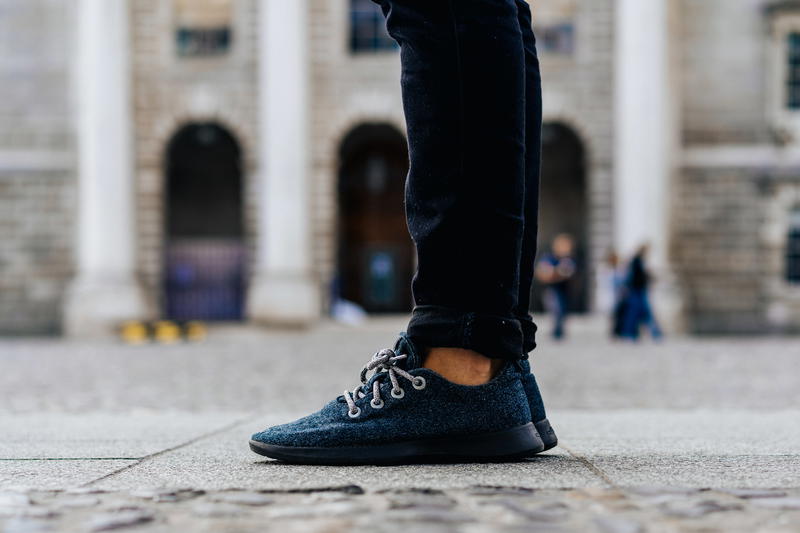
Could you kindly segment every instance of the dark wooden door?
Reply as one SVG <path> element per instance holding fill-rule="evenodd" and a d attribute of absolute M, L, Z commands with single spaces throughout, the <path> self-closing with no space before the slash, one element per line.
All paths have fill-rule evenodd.
<path fill-rule="evenodd" d="M 340 221 L 339 228 L 339 265 L 340 297 L 357 303 L 369 312 L 407 312 L 411 307 L 410 282 L 414 267 L 414 250 L 406 225 L 404 210 L 404 190 L 408 164 L 407 146 L 404 137 L 390 126 L 361 126 L 350 134 L 342 146 L 339 188 Z"/>

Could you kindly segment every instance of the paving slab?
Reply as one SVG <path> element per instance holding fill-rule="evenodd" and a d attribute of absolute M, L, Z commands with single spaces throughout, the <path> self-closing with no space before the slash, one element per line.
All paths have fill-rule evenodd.
<path fill-rule="evenodd" d="M 0 489 L 67 489 L 77 487 L 136 463 L 136 461 L 118 460 L 38 460 L 34 461 L 2 460 L 0 464 Z"/>
<path fill-rule="evenodd" d="M 435 489 L 472 487 L 478 485 L 560 488 L 565 487 L 603 487 L 606 483 L 582 463 L 562 450 L 557 449 L 530 460 L 511 463 L 439 465 L 371 466 L 347 467 L 289 465 L 266 459 L 251 452 L 247 444 L 250 435 L 270 425 L 291 420 L 294 416 L 276 415 L 239 426 L 231 430 L 145 461 L 134 468 L 95 484 L 97 488 L 111 490 L 150 487 L 188 486 L 209 490 L 244 488 L 255 490 L 278 490 L 329 487 L 355 484 L 373 490 L 423 487 Z"/>
<path fill-rule="evenodd" d="M 614 456 L 591 454 L 585 457 L 617 486 L 627 487 L 650 486 L 712 488 L 793 488 L 800 487 L 800 456 L 758 455 L 746 456 L 724 455 L 618 455 Z"/>
<path fill-rule="evenodd" d="M 63 434 L 57 438 L 59 422 L 54 422 L 49 436 L 66 458 L 82 451 L 89 457 L 140 457 L 179 446 L 100 482 L 99 488 L 120 489 L 189 486 L 202 489 L 284 489 L 357 484 L 377 489 L 405 487 L 462 488 L 477 485 L 508 485 L 526 487 L 562 488 L 602 486 L 607 482 L 620 486 L 654 485 L 729 488 L 800 487 L 800 416 L 793 410 L 772 412 L 720 410 L 679 411 L 657 410 L 592 411 L 554 410 L 550 415 L 564 446 L 535 459 L 509 464 L 446 465 L 423 465 L 380 467 L 308 467 L 277 463 L 253 454 L 247 447 L 248 436 L 264 427 L 289 421 L 298 415 L 269 415 L 241 423 L 243 414 L 143 414 L 127 418 L 125 425 L 101 415 L 63 417 Z M 16 430 L 18 439 L 2 446 L 47 457 L 47 446 L 42 446 L 34 434 Z M 748 438 L 738 422 L 743 419 L 751 421 L 747 429 L 772 437 L 761 441 Z M 197 437 L 236 422 L 241 421 L 234 427 L 191 442 Z M 44 461 L 33 469 L 41 472 L 58 461 Z M 116 438 L 91 441 L 100 433 Z M 46 422 L 50 415 L 32 418 L 38 423 Z M 26 438 L 35 440 L 26 445 Z"/>
<path fill-rule="evenodd" d="M 555 411 L 551 417 L 564 444 L 573 452 L 589 461 L 615 484 L 621 486 L 656 485 L 693 487 L 744 488 L 800 487 L 800 411 L 792 410 L 769 411 L 757 410 L 712 410 L 682 411 L 656 409 L 595 412 Z"/>
<path fill-rule="evenodd" d="M 758 410 L 732 409 L 624 409 L 603 411 L 571 410 L 551 410 L 549 417 L 560 437 L 575 451 L 582 454 L 640 455 L 645 454 L 689 455 L 696 454 L 721 455 L 800 455 L 800 409 Z"/>
<path fill-rule="evenodd" d="M 672 411 L 658 410 L 591 411 L 553 410 L 550 415 L 564 446 L 532 460 L 506 464 L 392 466 L 388 467 L 311 467 L 280 464 L 253 454 L 247 447 L 248 436 L 262 428 L 294 419 L 297 415 L 270 415 L 253 418 L 240 413 L 135 413 L 128 416 L 101 414 L 71 415 L 7 415 L 0 418 L 10 435 L 0 443 L 0 450 L 11 459 L 39 459 L 0 462 L 7 483 L 40 487 L 63 488 L 95 479 L 120 467 L 113 459 L 137 458 L 162 453 L 98 483 L 100 488 L 121 489 L 187 486 L 203 489 L 285 489 L 358 484 L 373 488 L 460 488 L 482 485 L 558 488 L 603 486 L 607 483 L 619 486 L 662 486 L 737 488 L 800 487 L 800 413 L 790 410 L 772 412 L 729 410 Z M 749 437 L 754 434 L 771 436 L 761 441 Z M 97 463 L 67 460 L 83 457 Z M 746 432 L 739 421 L 748 420 Z"/>
<path fill-rule="evenodd" d="M 0 459 L 42 459 L 49 458 L 106 459 L 111 458 L 130 459 L 140 458 L 190 441 L 201 436 L 220 429 L 246 417 L 244 413 L 193 413 L 159 412 L 141 410 L 126 414 L 90 413 L 78 414 L 56 413 L 0 414 L 0 426 L 2 433 L 0 440 Z"/>

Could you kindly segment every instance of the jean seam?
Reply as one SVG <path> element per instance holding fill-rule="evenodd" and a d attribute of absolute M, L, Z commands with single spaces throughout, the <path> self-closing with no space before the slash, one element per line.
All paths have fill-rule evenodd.
<path fill-rule="evenodd" d="M 462 336 L 462 342 L 465 347 L 470 347 L 472 344 L 472 335 L 473 327 L 475 320 L 475 313 L 469 311 L 464 317 L 464 324 Z"/>
<path fill-rule="evenodd" d="M 453 0 L 448 0 L 448 5 L 452 20 L 453 30 L 453 37 L 455 46 L 456 64 L 457 80 L 458 84 L 459 134 L 459 177 L 462 182 L 465 174 L 464 172 L 465 166 L 464 156 L 465 148 L 464 127 L 466 116 L 464 106 L 465 99 L 464 96 L 464 78 L 463 73 L 461 47 L 455 10 Z"/>

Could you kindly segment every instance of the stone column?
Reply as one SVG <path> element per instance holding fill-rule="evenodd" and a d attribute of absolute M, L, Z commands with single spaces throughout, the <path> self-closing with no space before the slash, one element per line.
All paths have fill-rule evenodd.
<path fill-rule="evenodd" d="M 108 335 L 121 320 L 143 318 L 145 308 L 143 297 L 135 277 L 135 241 L 130 66 L 129 17 L 127 0 L 78 0 L 77 5 L 78 39 L 75 87 L 76 91 L 78 171 L 76 277 L 66 295 L 64 318 L 65 332 L 70 335 L 89 336 Z"/>
<path fill-rule="evenodd" d="M 309 135 L 309 69 L 307 28 L 308 0 L 262 0 L 259 4 L 259 34 L 261 39 L 259 58 L 259 109 L 260 135 L 259 158 L 260 176 L 258 188 L 259 226 L 254 275 L 248 297 L 249 316 L 253 321 L 282 325 L 306 325 L 318 318 L 320 311 L 320 290 L 312 275 L 309 173 L 310 140 Z"/>
<path fill-rule="evenodd" d="M 615 63 L 615 162 L 614 205 L 615 245 L 619 253 L 627 257 L 644 243 L 650 243 L 649 266 L 656 277 L 654 302 L 665 325 L 671 329 L 679 328 L 680 300 L 671 270 L 669 258 L 671 182 L 676 177 L 680 136 L 679 122 L 680 108 L 678 104 L 679 90 L 676 64 L 677 37 L 675 27 L 678 20 L 677 3 L 669 0 L 617 0 L 615 32 L 616 40 Z"/>

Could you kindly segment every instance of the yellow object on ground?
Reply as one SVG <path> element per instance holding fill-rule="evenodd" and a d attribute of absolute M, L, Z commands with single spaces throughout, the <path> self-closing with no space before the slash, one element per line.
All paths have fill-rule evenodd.
<path fill-rule="evenodd" d="M 196 342 L 202 341 L 206 338 L 208 330 L 205 324 L 201 322 L 197 321 L 189 321 L 185 326 L 185 336 L 186 340 Z"/>
<path fill-rule="evenodd" d="M 144 344 L 149 341 L 148 336 L 147 326 L 143 323 L 139 321 L 127 321 L 122 324 L 120 331 L 120 337 L 126 344 L 136 345 Z"/>
<path fill-rule="evenodd" d="M 174 322 L 165 320 L 163 321 L 159 321 L 154 324 L 154 339 L 158 342 L 164 344 L 174 344 L 181 341 L 181 334 L 180 327 Z"/>

